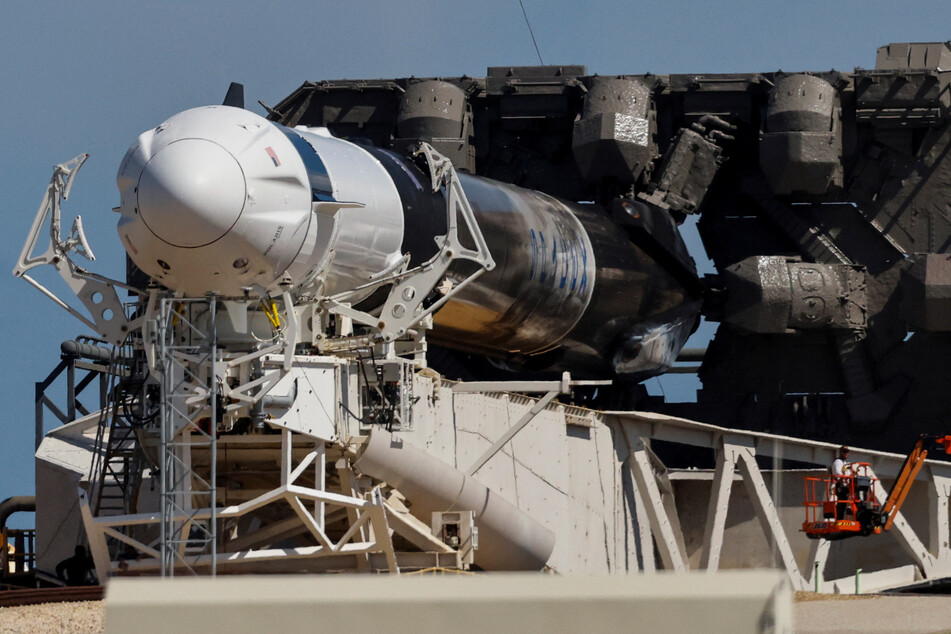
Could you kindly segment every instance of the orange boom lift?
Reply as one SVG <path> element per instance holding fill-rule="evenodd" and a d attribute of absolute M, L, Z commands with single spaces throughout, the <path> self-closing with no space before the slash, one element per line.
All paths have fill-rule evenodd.
<path fill-rule="evenodd" d="M 848 475 L 839 476 L 805 477 L 805 505 L 806 516 L 802 529 L 809 538 L 835 540 L 849 537 L 876 534 L 889 529 L 906 498 L 915 479 L 930 451 L 940 447 L 947 454 L 951 454 L 951 436 L 936 436 L 922 435 L 906 458 L 884 505 L 879 505 L 874 487 L 879 486 L 878 478 L 873 477 L 870 464 L 861 462 L 849 463 L 846 467 Z"/>

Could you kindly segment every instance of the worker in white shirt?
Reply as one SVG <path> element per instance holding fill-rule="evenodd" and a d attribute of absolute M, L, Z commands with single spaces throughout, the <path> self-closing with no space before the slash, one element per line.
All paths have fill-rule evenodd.
<path fill-rule="evenodd" d="M 841 446 L 838 450 L 837 457 L 832 464 L 831 468 L 831 472 L 834 478 L 833 486 L 834 492 L 834 497 L 837 501 L 836 508 L 836 519 L 843 519 L 846 511 L 847 505 L 846 501 L 850 499 L 850 486 L 851 474 L 848 462 L 848 458 L 850 451 L 847 446 Z"/>

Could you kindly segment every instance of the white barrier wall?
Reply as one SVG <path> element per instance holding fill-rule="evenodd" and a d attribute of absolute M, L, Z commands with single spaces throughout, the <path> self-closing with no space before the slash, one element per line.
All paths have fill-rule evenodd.
<path fill-rule="evenodd" d="M 338 575 L 302 576 L 251 576 L 207 578 L 117 578 L 109 585 L 106 600 L 106 633 L 133 632 L 137 633 L 244 632 L 441 632 L 695 632 L 737 634 L 748 632 L 792 632 L 792 598 L 788 579 L 779 571 L 743 572 L 601 576 L 565 576 L 524 573 L 486 573 L 473 575 L 381 576 Z"/>

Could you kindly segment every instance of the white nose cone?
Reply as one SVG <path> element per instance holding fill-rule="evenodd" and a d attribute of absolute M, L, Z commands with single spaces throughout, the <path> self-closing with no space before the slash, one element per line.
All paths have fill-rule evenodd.
<path fill-rule="evenodd" d="M 247 288 L 258 287 L 271 291 L 279 289 L 285 273 L 300 252 L 306 236 L 316 231 L 312 206 L 312 193 L 305 165 L 289 139 L 276 125 L 253 113 L 237 108 L 217 106 L 192 109 L 178 114 L 140 136 L 126 154 L 117 175 L 120 197 L 118 233 L 131 259 L 144 273 L 168 288 L 193 297 L 211 292 L 226 296 L 241 296 Z"/>
<path fill-rule="evenodd" d="M 238 221 L 247 199 L 247 186 L 242 168 L 232 154 L 216 143 L 205 139 L 181 139 L 162 148 L 148 161 L 141 174 L 137 194 L 138 209 L 144 223 L 155 236 L 170 245 L 187 248 L 207 245 L 223 237 Z"/>

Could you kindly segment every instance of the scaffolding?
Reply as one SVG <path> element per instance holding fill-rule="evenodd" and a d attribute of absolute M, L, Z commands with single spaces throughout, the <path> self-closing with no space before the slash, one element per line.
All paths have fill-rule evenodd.
<path fill-rule="evenodd" d="M 161 402 L 160 419 L 161 461 L 160 468 L 161 522 L 159 547 L 161 576 L 172 577 L 178 568 L 197 575 L 196 564 L 200 561 L 207 561 L 207 573 L 214 577 L 217 566 L 217 521 L 216 508 L 218 388 L 214 370 L 217 353 L 215 321 L 216 299 L 211 296 L 200 299 L 161 298 L 157 331 L 157 362 L 161 375 Z M 193 464 L 194 454 L 199 451 L 207 453 L 207 469 L 199 471 Z"/>

